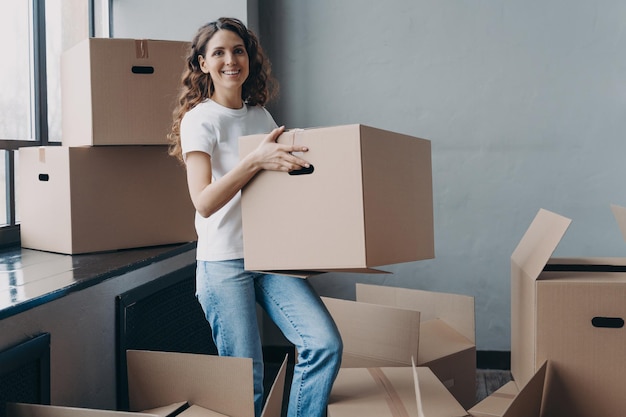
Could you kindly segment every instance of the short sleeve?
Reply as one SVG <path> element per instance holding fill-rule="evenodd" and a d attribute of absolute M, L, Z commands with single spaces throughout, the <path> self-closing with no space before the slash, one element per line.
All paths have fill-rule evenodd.
<path fill-rule="evenodd" d="M 212 155 L 217 140 L 214 127 L 207 118 L 203 117 L 202 112 L 195 111 L 193 109 L 184 115 L 181 121 L 180 130 L 181 146 L 183 159 L 188 152 L 199 151 Z"/>

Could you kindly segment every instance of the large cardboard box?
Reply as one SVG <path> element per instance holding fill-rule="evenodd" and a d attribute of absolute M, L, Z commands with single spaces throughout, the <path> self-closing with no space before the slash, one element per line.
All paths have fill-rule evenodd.
<path fill-rule="evenodd" d="M 254 417 L 254 407 L 252 369 L 252 359 L 168 352 L 128 351 L 129 396 L 131 412 L 55 406 L 11 403 L 7 405 L 7 415 L 13 417 L 203 417 Z M 262 417 L 281 417 L 287 360 L 285 358 L 277 374 L 262 411 Z"/>
<path fill-rule="evenodd" d="M 468 411 L 463 408 L 428 367 L 416 367 L 413 362 L 411 367 L 353 368 L 341 368 L 331 392 L 328 409 L 328 417 L 462 417 L 466 416 L 479 417 L 539 417 L 545 393 L 544 389 L 548 381 L 546 368 L 548 364 L 544 364 L 527 384 L 520 389 L 514 388 L 513 398 L 506 392 L 504 402 L 499 402 L 498 392 L 494 394 Z"/>
<path fill-rule="evenodd" d="M 23 247 L 67 254 L 74 254 L 185 242 L 197 240 L 194 225 L 194 208 L 188 193 L 184 168 L 173 158 L 168 155 L 166 146 L 67 147 L 20 148 L 18 197 L 21 226 L 21 243 Z"/>
<path fill-rule="evenodd" d="M 476 361 L 474 297 L 456 294 L 356 283 L 356 300 L 362 302 L 420 311 L 419 342 L 419 351 L 417 355 L 417 365 L 429 367 L 464 407 L 469 408 L 475 403 L 476 391 Z"/>
<path fill-rule="evenodd" d="M 345 270 L 356 271 L 386 265 L 432 258 L 434 253 L 431 147 L 430 141 L 362 125 L 346 125 L 332 127 L 287 131 L 278 138 L 279 143 L 306 145 L 309 149 L 302 157 L 312 164 L 312 173 L 297 175 L 274 171 L 262 171 L 243 189 L 242 198 L 245 262 L 246 269 L 279 271 L 300 270 L 339 271 Z M 244 157 L 257 147 L 265 135 L 241 136 L 239 144 L 240 156 Z"/>
<path fill-rule="evenodd" d="M 65 51 L 62 56 L 61 70 L 62 142 L 65 146 L 93 145 L 167 144 L 167 135 L 172 123 L 172 114 L 178 93 L 187 43 L 176 41 L 120 39 L 106 38 L 90 38 Z"/>
<path fill-rule="evenodd" d="M 550 259 L 572 220 L 541 208 L 511 256 L 511 333 L 511 372 L 518 385 L 526 384 L 545 360 L 550 360 L 553 370 L 553 376 L 544 405 L 546 416 L 562 415 L 585 417 L 595 415 L 606 417 L 615 417 L 624 415 L 624 399 L 622 383 L 626 370 L 624 348 L 626 341 L 624 322 L 626 315 L 626 274 L 624 270 L 624 259 L 602 258 Z M 613 210 L 620 224 L 624 223 L 626 209 L 614 206 Z"/>

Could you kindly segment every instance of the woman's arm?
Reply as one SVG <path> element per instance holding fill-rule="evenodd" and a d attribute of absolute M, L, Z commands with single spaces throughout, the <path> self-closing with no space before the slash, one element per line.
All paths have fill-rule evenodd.
<path fill-rule="evenodd" d="M 278 127 L 268 134 L 255 150 L 242 159 L 236 167 L 217 181 L 212 182 L 211 158 L 207 153 L 196 151 L 186 154 L 187 179 L 190 195 L 195 208 L 201 216 L 208 217 L 224 206 L 229 201 L 261 170 L 270 170 L 287 172 L 309 166 L 308 162 L 291 154 L 291 152 L 304 152 L 309 150 L 304 146 L 285 145 L 276 143 L 277 138 L 283 133 L 285 127 Z"/>

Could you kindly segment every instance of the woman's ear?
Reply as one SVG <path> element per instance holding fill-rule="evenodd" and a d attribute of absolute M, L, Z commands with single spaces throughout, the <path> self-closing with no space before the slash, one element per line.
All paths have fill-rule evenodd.
<path fill-rule="evenodd" d="M 208 74 L 209 72 L 208 67 L 207 69 L 206 61 L 202 55 L 198 55 L 198 60 L 199 66 L 201 70 L 203 73 Z"/>

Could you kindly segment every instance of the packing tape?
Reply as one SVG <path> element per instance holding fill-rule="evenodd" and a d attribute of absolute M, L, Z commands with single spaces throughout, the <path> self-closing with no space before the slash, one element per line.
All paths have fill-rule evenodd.
<path fill-rule="evenodd" d="M 143 39 L 139 40 L 135 40 L 135 48 L 136 58 L 141 59 L 146 59 L 149 57 L 148 50 L 148 40 L 146 39 Z"/>
<path fill-rule="evenodd" d="M 409 414 L 397 392 L 383 371 L 379 368 L 368 368 L 368 370 L 379 387 L 385 390 L 386 397 L 386 401 L 393 417 L 409 417 Z"/>
<path fill-rule="evenodd" d="M 38 150 L 38 158 L 40 163 L 45 163 L 46 161 L 46 151 L 45 147 L 39 147 Z"/>
<path fill-rule="evenodd" d="M 493 392 L 495 393 L 490 394 L 491 397 L 500 398 L 510 399 L 514 399 L 516 396 L 516 394 L 512 394 Z"/>

